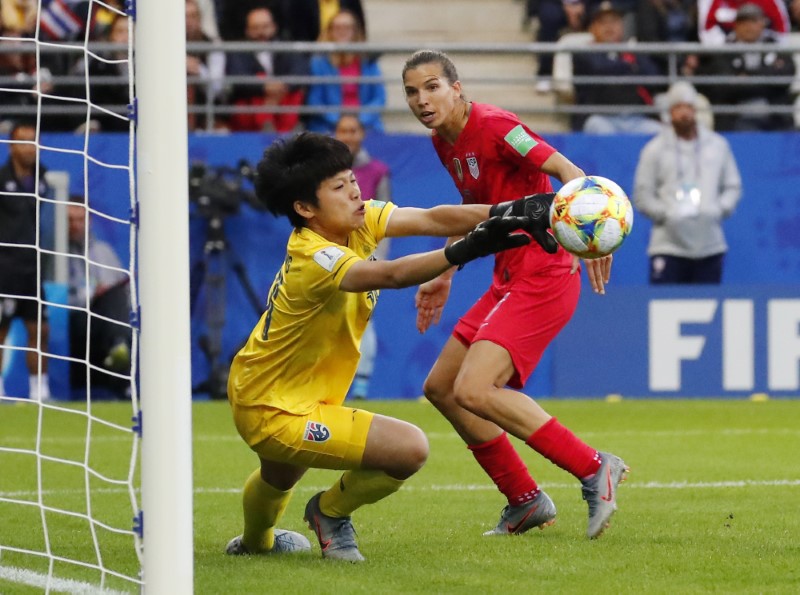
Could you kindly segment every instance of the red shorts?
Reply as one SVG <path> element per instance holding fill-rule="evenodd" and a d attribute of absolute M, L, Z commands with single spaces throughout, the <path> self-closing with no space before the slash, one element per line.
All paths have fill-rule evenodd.
<path fill-rule="evenodd" d="M 481 340 L 486 340 L 501 346 L 510 354 L 515 370 L 507 385 L 521 389 L 540 360 L 545 349 L 567 323 L 576 309 L 580 292 L 581 276 L 579 272 L 557 276 L 544 276 L 521 279 L 506 287 L 498 288 L 493 284 L 489 289 L 458 322 L 452 335 L 466 346 Z"/>

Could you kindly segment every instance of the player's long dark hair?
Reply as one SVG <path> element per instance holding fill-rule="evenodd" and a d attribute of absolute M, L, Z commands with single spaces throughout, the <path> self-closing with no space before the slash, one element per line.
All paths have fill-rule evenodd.
<path fill-rule="evenodd" d="M 343 171 L 352 169 L 353 156 L 345 144 L 331 137 L 311 132 L 304 132 L 290 138 L 278 139 L 265 150 L 263 157 L 257 166 L 257 172 L 254 185 L 257 199 L 275 216 L 286 215 L 292 225 L 298 228 L 305 226 L 305 220 L 294 209 L 294 202 L 299 200 L 314 206 L 318 205 L 317 190 L 323 181 Z"/>

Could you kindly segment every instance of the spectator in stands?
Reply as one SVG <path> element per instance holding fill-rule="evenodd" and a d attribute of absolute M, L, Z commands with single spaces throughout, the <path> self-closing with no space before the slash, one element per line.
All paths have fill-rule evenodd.
<path fill-rule="evenodd" d="M 743 81 L 750 77 L 792 77 L 796 70 L 791 54 L 778 51 L 756 52 L 747 49 L 747 44 L 779 44 L 779 38 L 775 32 L 766 28 L 766 18 L 762 8 L 749 2 L 738 9 L 732 32 L 726 38 L 726 43 L 742 46 L 742 52 L 733 54 L 711 54 L 702 59 L 696 71 L 697 75 L 715 75 L 735 77 Z M 716 119 L 716 128 L 720 130 L 778 130 L 791 128 L 791 117 L 787 114 L 774 113 L 770 106 L 787 106 L 791 104 L 790 83 L 766 84 L 760 82 L 752 84 L 726 84 L 722 83 L 705 86 L 701 89 L 714 105 L 738 106 L 742 109 L 732 114 L 720 114 Z"/>
<path fill-rule="evenodd" d="M 741 195 L 741 178 L 728 142 L 722 136 L 699 125 L 696 120 L 697 92 L 688 82 L 680 81 L 672 85 L 667 94 L 671 125 L 646 144 L 641 153 L 635 176 L 634 201 L 641 213 L 653 222 L 648 251 L 650 259 L 650 284 L 698 283 L 717 284 L 721 283 L 724 255 L 727 249 L 721 222 L 733 213 Z"/>
<path fill-rule="evenodd" d="M 204 36 L 209 39 L 216 41 L 220 40 L 220 34 L 218 25 L 216 9 L 213 0 L 196 0 L 196 4 L 199 12 L 200 28 Z"/>
<path fill-rule="evenodd" d="M 388 165 L 377 159 L 372 158 L 363 146 L 365 131 L 357 115 L 345 113 L 340 117 L 336 127 L 334 136 L 348 146 L 354 157 L 352 171 L 360 188 L 362 200 L 374 199 L 383 202 L 391 202 L 390 181 L 390 171 Z M 361 356 L 354 380 L 350 390 L 350 396 L 355 399 L 366 399 L 369 395 L 369 388 L 378 347 L 377 336 L 371 319 L 365 330 L 361 345 Z M 379 244 L 373 255 L 377 259 L 387 259 L 390 239 L 384 238 Z"/>
<path fill-rule="evenodd" d="M 695 0 L 645 0 L 639 3 L 637 19 L 637 40 L 641 42 L 680 42 L 697 41 L 697 31 L 696 27 L 697 13 L 697 4 Z"/>
<path fill-rule="evenodd" d="M 0 3 L 0 22 L 4 27 L 21 32 L 25 36 L 31 36 L 35 31 L 37 22 L 38 6 L 37 0 L 2 0 Z"/>
<path fill-rule="evenodd" d="M 0 170 L 0 243 L 20 246 L 0 246 L 0 368 L 2 368 L 3 346 L 14 318 L 20 318 L 24 323 L 27 334 L 27 346 L 26 361 L 29 373 L 29 396 L 31 400 L 46 401 L 50 396 L 46 357 L 40 357 L 39 349 L 46 352 L 49 335 L 49 327 L 46 307 L 36 299 L 44 294 L 39 272 L 40 265 L 37 253 L 37 197 L 46 197 L 51 192 L 44 178 L 45 168 L 38 160 L 36 124 L 20 120 L 11 129 L 8 161 Z M 6 393 L 0 376 L 0 396 Z"/>
<path fill-rule="evenodd" d="M 264 79 L 264 83 L 254 84 L 234 84 L 229 101 L 234 105 L 244 107 L 263 107 L 265 111 L 257 113 L 236 113 L 230 119 L 230 129 L 244 131 L 273 130 L 279 132 L 287 132 L 295 128 L 299 122 L 299 112 L 293 111 L 283 113 L 266 111 L 271 107 L 289 108 L 302 105 L 304 98 L 304 88 L 299 85 L 286 83 L 276 79 L 283 76 L 303 76 L 308 74 L 307 61 L 301 54 L 269 51 L 268 44 L 279 39 L 279 28 L 272 12 L 267 8 L 255 8 L 248 13 L 244 33 L 244 39 L 264 43 L 264 49 L 256 53 L 244 52 L 230 54 L 227 58 L 226 73 L 231 76 L 257 76 Z"/>
<path fill-rule="evenodd" d="M 790 18 L 791 30 L 793 32 L 800 32 L 800 0 L 787 0 L 789 14 Z"/>
<path fill-rule="evenodd" d="M 130 371 L 130 354 L 131 332 L 128 326 L 130 311 L 129 280 L 115 251 L 109 244 L 96 238 L 87 227 L 87 209 L 82 196 L 72 196 L 67 207 L 69 248 L 69 305 L 80 309 L 71 309 L 69 313 L 69 334 L 70 356 L 80 361 L 70 363 L 70 385 L 73 390 L 87 387 L 87 369 L 91 366 L 91 386 L 107 389 L 119 397 L 124 397 L 130 381 L 102 372 L 105 370 L 126 376 Z M 89 353 L 88 362 L 86 357 L 87 329 L 89 330 Z M 105 318 L 118 321 L 123 324 L 115 324 Z M 87 260 L 89 276 L 86 276 Z M 90 320 L 87 312 L 93 314 Z"/>
<path fill-rule="evenodd" d="M 315 83 L 309 86 L 306 104 L 311 107 L 333 107 L 340 106 L 351 111 L 361 108 L 383 108 L 386 103 L 386 94 L 383 82 Z M 376 56 L 349 52 L 338 52 L 327 54 L 318 54 L 311 58 L 311 76 L 337 77 L 378 77 L 382 75 Z M 363 26 L 355 14 L 347 10 L 341 10 L 331 21 L 321 40 L 336 43 L 357 43 L 365 40 Z M 305 126 L 311 131 L 333 133 L 339 118 L 339 112 L 329 112 L 310 115 Z M 361 123 L 367 131 L 383 131 L 380 111 L 374 111 L 358 110 Z"/>
<path fill-rule="evenodd" d="M 41 68 L 37 78 L 36 53 L 10 53 L 2 52 L 0 56 L 0 76 L 13 78 L 13 82 L 3 84 L 0 90 L 0 122 L 7 131 L 14 124 L 14 114 L 9 114 L 7 110 L 2 110 L 2 107 L 30 107 L 32 114 L 36 111 L 38 83 L 42 81 L 42 91 L 49 92 L 52 87 L 49 82 L 50 78 L 50 71 L 46 68 Z M 24 41 L 22 32 L 7 28 L 0 28 L 0 37 L 8 38 L 0 42 L 5 47 L 16 45 L 21 47 L 24 42 L 33 45 L 33 40 Z"/>
<path fill-rule="evenodd" d="M 637 18 L 637 42 L 697 42 L 697 4 L 695 0 L 644 0 L 639 3 Z M 668 55 L 651 54 L 652 59 L 656 62 L 663 73 L 669 69 L 669 59 Z M 679 56 L 681 67 L 685 60 L 685 56 Z M 693 55 L 691 60 L 696 61 L 697 57 Z"/>
<path fill-rule="evenodd" d="M 131 102 L 128 80 L 129 76 L 128 49 L 129 36 L 127 16 L 116 14 L 102 41 L 120 44 L 122 49 L 102 54 L 100 58 L 90 55 L 76 64 L 72 70 L 72 74 L 84 75 L 88 69 L 89 80 L 95 80 L 99 77 L 112 77 L 118 80 L 113 83 L 89 85 L 89 99 L 92 104 L 114 112 L 117 116 L 97 110 L 92 110 L 89 126 L 105 132 L 125 132 L 129 130 L 130 123 L 128 119 L 126 106 Z M 86 89 L 85 85 L 79 84 L 60 91 L 64 95 L 70 95 L 81 98 L 85 97 Z M 87 124 L 82 121 L 74 124 Z"/>
<path fill-rule="evenodd" d="M 575 32 L 584 31 L 586 27 L 587 7 L 587 2 L 580 0 L 527 0 L 527 14 L 530 19 L 535 18 L 539 20 L 536 35 L 536 41 L 542 43 L 554 43 L 566 32 Z M 543 93 L 550 92 L 552 88 L 551 78 L 553 73 L 553 54 L 547 53 L 538 55 L 538 80 L 536 86 L 537 92 Z"/>
<path fill-rule="evenodd" d="M 289 38 L 293 41 L 317 41 L 325 32 L 328 28 L 331 20 L 342 10 L 347 10 L 354 14 L 366 33 L 366 22 L 361 0 L 292 0 L 289 4 L 286 11 L 287 20 L 286 25 Z"/>
<path fill-rule="evenodd" d="M 187 102 L 189 107 L 202 107 L 209 102 L 215 103 L 217 96 L 221 93 L 225 69 L 225 55 L 221 50 L 207 53 L 187 53 L 187 77 L 199 78 L 198 82 L 189 82 L 187 86 Z M 204 33 L 202 26 L 202 19 L 199 7 L 198 0 L 186 0 L 186 42 L 209 42 L 213 39 Z M 188 125 L 190 131 L 207 126 L 202 113 L 190 113 Z"/>
<path fill-rule="evenodd" d="M 573 72 L 576 78 L 575 85 L 576 104 L 608 107 L 603 111 L 601 107 L 587 118 L 586 114 L 577 114 L 573 119 L 573 129 L 598 134 L 628 133 L 643 134 L 657 134 L 662 127 L 658 121 L 640 112 L 626 112 L 627 107 L 645 107 L 653 104 L 651 86 L 636 82 L 628 83 L 622 82 L 628 77 L 654 76 L 659 74 L 658 67 L 648 55 L 629 52 L 605 52 L 600 47 L 596 53 L 576 53 L 573 57 Z M 599 4 L 592 13 L 589 28 L 595 44 L 622 43 L 624 39 L 623 14 L 610 2 L 606 1 Z M 607 77 L 608 83 L 578 83 L 577 76 L 598 76 Z"/>
<path fill-rule="evenodd" d="M 734 29 L 738 10 L 746 4 L 753 4 L 762 10 L 766 20 L 766 27 L 774 32 L 779 36 L 786 34 L 790 29 L 786 0 L 711 0 L 698 4 L 698 35 L 701 42 L 705 44 L 723 44 Z"/>
<path fill-rule="evenodd" d="M 284 9 L 285 4 L 284 0 L 224 0 L 218 12 L 220 32 L 224 40 L 240 40 L 247 23 L 248 13 L 257 8 L 264 8 L 268 9 L 282 34 L 286 32 Z"/>

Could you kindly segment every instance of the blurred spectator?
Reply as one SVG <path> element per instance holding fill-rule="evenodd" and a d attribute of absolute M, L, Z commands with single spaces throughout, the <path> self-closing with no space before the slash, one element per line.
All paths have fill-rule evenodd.
<path fill-rule="evenodd" d="M 588 83 L 575 81 L 575 96 L 577 105 L 609 106 L 607 111 L 592 114 L 587 118 L 586 114 L 577 114 L 573 119 L 573 129 L 596 134 L 631 133 L 640 134 L 657 134 L 662 128 L 658 121 L 642 113 L 625 113 L 625 106 L 645 106 L 654 104 L 650 87 L 644 84 L 619 82 L 627 77 L 651 76 L 659 74 L 658 67 L 648 55 L 629 52 L 603 52 L 599 47 L 596 53 L 576 53 L 573 57 L 573 71 L 575 76 L 601 76 L 609 78 L 608 84 Z M 592 13 L 589 28 L 595 44 L 620 43 L 624 41 L 623 14 L 608 1 L 599 4 Z"/>
<path fill-rule="evenodd" d="M 234 84 L 231 92 L 230 101 L 233 105 L 244 107 L 259 107 L 280 106 L 286 108 L 302 105 L 304 97 L 303 87 L 299 85 L 290 85 L 274 78 L 284 76 L 303 76 L 309 74 L 305 56 L 295 53 L 277 53 L 269 51 L 266 44 L 263 50 L 256 53 L 248 52 L 228 54 L 226 71 L 229 76 L 258 76 L 264 79 L 263 84 Z M 230 119 L 231 130 L 247 131 L 272 130 L 279 132 L 286 132 L 295 128 L 299 122 L 299 112 L 292 111 L 283 113 L 235 113 Z M 268 43 L 279 39 L 279 26 L 268 8 L 255 8 L 248 13 L 244 33 L 245 40 Z"/>
<path fill-rule="evenodd" d="M 363 146 L 365 131 L 356 114 L 343 114 L 337 123 L 334 136 L 347 145 L 354 157 L 352 169 L 361 191 L 362 200 L 373 199 L 386 202 L 391 200 L 389 167 L 382 161 L 372 158 Z M 353 384 L 350 389 L 350 397 L 356 399 L 365 399 L 369 397 L 369 389 L 378 347 L 377 335 L 370 319 L 362 338 L 361 355 Z M 389 238 L 383 238 L 373 255 L 377 259 L 387 259 L 389 250 Z"/>
<path fill-rule="evenodd" d="M 187 98 L 189 107 L 203 107 L 209 102 L 214 103 L 222 89 L 225 69 L 225 54 L 220 50 L 207 53 L 187 53 L 187 77 L 199 77 L 199 82 L 189 83 L 187 87 Z M 209 42 L 213 40 L 203 30 L 198 0 L 186 0 L 186 42 Z M 190 131 L 199 128 L 205 128 L 206 122 L 203 113 L 190 113 L 188 127 Z"/>
<path fill-rule="evenodd" d="M 38 0 L 0 0 L 0 21 L 3 27 L 18 31 L 24 36 L 30 36 L 35 32 L 38 12 Z"/>
<path fill-rule="evenodd" d="M 265 8 L 269 10 L 278 28 L 282 33 L 286 33 L 284 13 L 285 0 L 223 0 L 221 9 L 217 11 L 220 33 L 225 40 L 241 40 L 242 33 L 246 29 L 248 14 L 253 10 L 259 8 Z"/>
<path fill-rule="evenodd" d="M 697 41 L 697 2 L 693 0 L 644 0 L 639 3 L 637 19 L 637 41 L 644 42 L 680 42 Z"/>
<path fill-rule="evenodd" d="M 696 71 L 697 75 L 716 75 L 736 77 L 743 82 L 748 77 L 792 77 L 796 71 L 791 54 L 777 51 L 762 52 L 748 51 L 745 45 L 758 43 L 769 44 L 778 44 L 779 38 L 775 32 L 766 28 L 766 19 L 761 7 L 749 2 L 738 9 L 732 32 L 726 37 L 726 43 L 744 46 L 739 54 L 710 54 L 702 59 Z M 716 127 L 720 130 L 778 130 L 792 128 L 791 115 L 771 113 L 770 106 L 786 106 L 791 104 L 790 83 L 768 84 L 758 82 L 751 84 L 719 84 L 704 86 L 703 91 L 713 104 L 743 107 L 734 114 L 721 114 L 716 117 Z"/>
<path fill-rule="evenodd" d="M 383 131 L 380 111 L 357 110 L 364 107 L 384 107 L 386 103 L 386 93 L 382 82 L 370 83 L 343 82 L 345 83 L 315 83 L 309 86 L 306 104 L 311 107 L 329 107 L 342 106 L 349 111 L 358 111 L 360 120 L 366 131 Z M 349 52 L 336 52 L 328 54 L 319 54 L 312 57 L 311 64 L 311 76 L 338 77 L 382 77 L 376 56 Z M 337 43 L 355 43 L 365 41 L 365 36 L 362 25 L 355 14 L 347 10 L 341 10 L 331 21 L 320 40 Z M 334 131 L 339 118 L 339 111 L 310 115 L 306 123 L 308 130 L 329 133 Z"/>
<path fill-rule="evenodd" d="M 38 154 L 36 125 L 30 122 L 20 121 L 11 128 L 8 162 L 0 169 L 0 244 L 19 244 L 19 247 L 0 246 L 0 337 L 0 370 L 4 352 L 3 346 L 9 331 L 11 322 L 17 317 L 23 320 L 27 334 L 27 346 L 31 349 L 25 356 L 29 374 L 30 399 L 44 401 L 50 397 L 47 367 L 48 360 L 44 356 L 40 359 L 38 349 L 46 351 L 49 337 L 49 327 L 46 308 L 42 302 L 41 309 L 36 297 L 44 295 L 39 272 L 39 260 L 36 249 L 38 233 L 37 197 L 49 196 L 50 191 L 44 178 L 45 168 L 40 162 L 37 169 Z M 0 376 L 0 396 L 6 393 Z"/>
<path fill-rule="evenodd" d="M 538 25 L 536 33 L 536 41 L 542 43 L 555 43 L 564 33 L 584 31 L 586 27 L 586 16 L 587 3 L 581 0 L 527 0 L 527 14 L 530 19 L 538 18 Z M 550 92 L 552 88 L 551 78 L 553 73 L 553 54 L 545 53 L 538 56 L 538 66 L 536 90 L 541 93 Z"/>
<path fill-rule="evenodd" d="M 96 238 L 87 227 L 88 211 L 81 196 L 72 196 L 67 207 L 69 247 L 69 305 L 75 307 L 69 311 L 69 331 L 70 357 L 81 361 L 70 363 L 70 385 L 72 389 L 87 388 L 87 371 L 90 367 L 91 387 L 102 387 L 110 390 L 120 397 L 124 396 L 130 381 L 102 372 L 105 370 L 126 376 L 130 371 L 130 352 L 131 332 L 128 326 L 130 312 L 129 279 L 112 247 L 107 243 Z M 88 363 L 86 357 L 87 329 L 89 336 L 89 354 Z M 90 320 L 87 311 L 94 315 Z M 117 321 L 123 324 L 117 324 L 109 320 Z"/>
<path fill-rule="evenodd" d="M 637 42 L 697 42 L 697 4 L 695 0 L 643 0 L 639 5 L 637 19 Z M 666 72 L 668 68 L 669 58 L 665 55 L 652 54 L 651 58 L 657 63 L 662 72 Z M 690 62 L 696 63 L 697 57 L 692 55 Z M 680 67 L 686 58 L 682 57 Z"/>
<path fill-rule="evenodd" d="M 200 26 L 203 35 L 208 39 L 216 41 L 220 39 L 220 34 L 219 30 L 215 5 L 213 0 L 196 0 L 197 7 L 199 12 Z"/>
<path fill-rule="evenodd" d="M 721 222 L 732 214 L 741 196 L 741 179 L 733 154 L 724 137 L 697 124 L 696 111 L 698 94 L 689 82 L 679 81 L 672 85 L 667 94 L 671 125 L 646 144 L 641 153 L 635 175 L 634 201 L 641 213 L 653 222 L 648 251 L 650 259 L 650 284 L 695 283 L 720 284 L 722 276 L 724 255 L 727 248 Z"/>
<path fill-rule="evenodd" d="M 126 108 L 131 102 L 129 86 L 129 60 L 128 45 L 129 41 L 128 16 L 116 14 L 102 41 L 120 44 L 120 50 L 104 52 L 97 56 L 89 54 L 73 67 L 71 74 L 88 75 L 89 80 L 96 83 L 88 86 L 89 100 L 92 106 L 88 122 L 83 118 L 73 120 L 73 127 L 88 125 L 93 129 L 98 129 L 105 132 L 128 132 L 130 125 Z M 86 97 L 87 86 L 82 84 L 62 89 L 58 93 L 65 96 L 70 96 L 82 99 Z M 98 77 L 110 79 L 106 82 L 99 82 Z"/>
<path fill-rule="evenodd" d="M 791 27 L 791 31 L 796 32 L 800 32 L 800 0 L 787 0 L 787 4 L 790 20 Z"/>
<path fill-rule="evenodd" d="M 0 53 L 0 77 L 7 77 L 14 78 L 13 82 L 3 83 L 0 92 L 0 124 L 7 130 L 12 126 L 15 118 L 19 118 L 21 114 L 10 113 L 2 107 L 30 107 L 34 114 L 37 103 L 37 90 L 48 92 L 52 89 L 50 71 L 46 68 L 37 69 L 36 53 L 20 53 Z M 0 30 L 1 43 L 4 47 L 17 46 L 22 48 L 23 44 L 34 45 L 34 40 L 23 38 L 22 32 L 12 29 L 4 28 Z"/>
<path fill-rule="evenodd" d="M 294 41 L 315 41 L 324 35 L 332 19 L 342 10 L 347 10 L 354 14 L 366 33 L 366 22 L 361 0 L 289 0 L 286 12 L 286 27 L 289 38 Z"/>
<path fill-rule="evenodd" d="M 780 35 L 786 34 L 790 28 L 786 0 L 700 0 L 697 2 L 698 8 L 698 35 L 701 42 L 707 44 L 722 44 L 733 31 L 738 10 L 746 4 L 753 4 L 761 9 L 766 19 L 766 27 Z"/>

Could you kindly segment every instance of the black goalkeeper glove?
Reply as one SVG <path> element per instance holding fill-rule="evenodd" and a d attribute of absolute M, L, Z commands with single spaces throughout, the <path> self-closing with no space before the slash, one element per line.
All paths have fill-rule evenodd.
<path fill-rule="evenodd" d="M 507 217 L 493 217 L 482 222 L 465 236 L 444 249 L 445 256 L 451 264 L 461 266 L 477 258 L 505 250 L 520 247 L 530 243 L 530 238 L 524 234 L 512 232 L 523 228 L 527 223 L 527 218 L 509 216 Z"/>
<path fill-rule="evenodd" d="M 490 216 L 515 217 L 524 217 L 528 222 L 521 228 L 529 233 L 546 252 L 553 254 L 557 252 L 558 245 L 555 240 L 547 231 L 550 227 L 549 210 L 556 193 L 541 193 L 530 195 L 511 201 L 507 201 L 493 205 L 490 209 Z"/>

